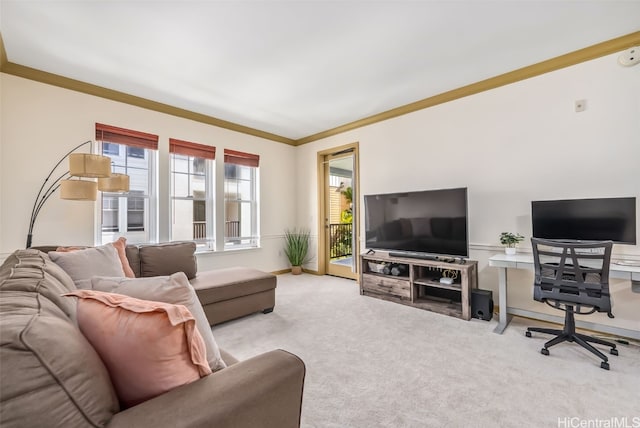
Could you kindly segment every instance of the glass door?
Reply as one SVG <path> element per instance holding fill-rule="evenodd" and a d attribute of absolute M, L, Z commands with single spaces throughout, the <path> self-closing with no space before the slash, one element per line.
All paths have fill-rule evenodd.
<path fill-rule="evenodd" d="M 324 215 L 325 243 L 325 270 L 327 274 L 353 279 L 357 278 L 356 268 L 357 258 L 357 244 L 355 202 L 355 172 L 354 151 L 350 149 L 334 154 L 326 155 L 324 172 L 325 187 L 324 191 L 325 199 L 324 203 L 325 211 Z"/>

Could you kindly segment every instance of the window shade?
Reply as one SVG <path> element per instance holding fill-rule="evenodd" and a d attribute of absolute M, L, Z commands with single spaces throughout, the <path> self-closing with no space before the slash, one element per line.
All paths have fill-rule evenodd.
<path fill-rule="evenodd" d="M 227 163 L 246 166 L 255 167 L 259 167 L 259 155 L 252 154 L 236 151 L 225 149 L 224 152 L 224 162 Z"/>
<path fill-rule="evenodd" d="M 169 138 L 170 149 L 170 153 L 174 153 L 183 155 L 190 156 L 207 159 L 215 159 L 216 148 L 215 147 L 186 141 Z"/>
<path fill-rule="evenodd" d="M 96 139 L 105 142 L 109 142 L 121 144 L 133 147 L 156 150 L 158 149 L 158 144 L 159 136 L 132 130 L 125 129 L 99 123 L 96 123 Z"/>

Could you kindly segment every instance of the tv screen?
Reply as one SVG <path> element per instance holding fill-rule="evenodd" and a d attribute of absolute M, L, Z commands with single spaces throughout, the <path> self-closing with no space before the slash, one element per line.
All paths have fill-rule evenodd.
<path fill-rule="evenodd" d="M 429 254 L 468 257 L 467 188 L 456 188 L 402 193 L 365 195 L 365 239 L 367 248 L 410 253 L 425 253 Z"/>
<path fill-rule="evenodd" d="M 539 238 L 582 241 L 591 241 L 608 240 L 623 244 L 636 244 L 636 197 L 625 197 L 623 198 L 609 198 L 564 200 L 532 201 L 532 218 L 533 236 Z"/>

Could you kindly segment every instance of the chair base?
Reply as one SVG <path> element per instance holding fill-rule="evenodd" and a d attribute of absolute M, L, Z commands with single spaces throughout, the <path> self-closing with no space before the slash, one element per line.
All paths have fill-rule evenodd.
<path fill-rule="evenodd" d="M 609 370 L 608 357 L 600 351 L 590 344 L 594 343 L 610 347 L 610 353 L 613 355 L 618 355 L 618 351 L 614 343 L 601 339 L 582 334 L 576 332 L 575 327 L 575 321 L 573 308 L 568 305 L 565 314 L 565 324 L 563 330 L 555 329 L 532 327 L 527 328 L 526 337 L 532 337 L 531 332 L 537 332 L 557 336 L 546 342 L 541 350 L 541 354 L 549 355 L 548 348 L 557 344 L 564 342 L 575 342 L 601 359 L 601 368 Z"/>

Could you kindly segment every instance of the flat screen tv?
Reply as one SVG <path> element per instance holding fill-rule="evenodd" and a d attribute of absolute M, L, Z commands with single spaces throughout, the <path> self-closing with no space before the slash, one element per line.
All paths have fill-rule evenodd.
<path fill-rule="evenodd" d="M 367 248 L 385 250 L 393 252 L 426 254 L 468 257 L 467 188 L 457 188 L 399 193 L 365 195 L 365 239 Z"/>
<path fill-rule="evenodd" d="M 588 241 L 609 240 L 621 244 L 636 245 L 636 197 L 623 197 L 617 198 L 580 199 L 564 200 L 531 201 L 533 237 L 550 239 L 574 241 Z"/>

